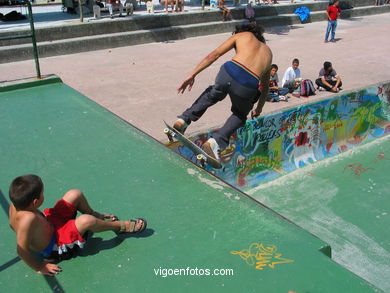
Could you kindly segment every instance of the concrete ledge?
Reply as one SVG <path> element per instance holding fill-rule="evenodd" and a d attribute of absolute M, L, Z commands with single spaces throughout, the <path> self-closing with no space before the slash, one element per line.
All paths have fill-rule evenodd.
<path fill-rule="evenodd" d="M 103 34 L 85 37 L 80 37 L 55 41 L 43 42 L 38 43 L 39 57 L 47 57 L 111 48 L 155 42 L 161 42 L 205 35 L 222 33 L 232 31 L 236 25 L 242 22 L 242 19 L 229 22 L 210 22 L 186 25 L 180 25 L 151 29 L 145 29 L 132 31 Z M 23 45 L 4 46 L 0 48 L 0 63 L 5 63 L 31 59 L 33 58 L 31 44 L 21 44 Z M 296 15 L 292 14 L 261 17 L 257 18 L 258 23 L 266 27 L 297 24 L 301 23 Z M 356 8 L 344 11 L 343 18 L 347 18 L 368 15 L 390 12 L 390 6 L 366 7 Z M 324 11 L 312 12 L 308 22 L 326 21 L 326 15 Z"/>
<path fill-rule="evenodd" d="M 219 10 L 206 10 L 204 11 L 194 11 L 183 14 L 170 14 L 136 15 L 129 18 L 110 20 L 95 20 L 93 19 L 88 22 L 82 23 L 78 22 L 71 24 L 66 24 L 59 26 L 40 28 L 36 29 L 36 37 L 38 42 L 51 41 L 87 36 L 141 30 L 145 30 L 184 25 L 221 21 L 221 14 Z M 271 16 L 275 16 L 283 14 L 293 14 L 296 8 L 303 6 L 308 7 L 312 12 L 319 11 L 324 11 L 328 5 L 326 2 L 314 2 L 305 4 L 294 4 L 270 6 L 259 6 L 255 7 L 256 17 Z M 7 46 L 26 43 L 30 43 L 29 39 L 12 40 L 0 41 L 0 46 Z M 244 16 L 244 8 L 232 8 L 232 14 L 234 20 L 241 20 Z M 18 35 L 30 33 L 28 29 L 17 30 L 4 32 L 0 32 L 0 36 Z"/>

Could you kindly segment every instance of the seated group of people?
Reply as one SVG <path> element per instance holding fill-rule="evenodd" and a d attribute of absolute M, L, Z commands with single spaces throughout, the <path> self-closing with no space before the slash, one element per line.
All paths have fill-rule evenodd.
<path fill-rule="evenodd" d="M 126 9 L 126 14 L 129 15 L 130 11 L 127 7 L 126 3 L 133 3 L 129 0 L 126 0 L 124 6 L 120 0 L 106 0 L 106 6 L 109 10 L 110 17 L 114 19 L 113 12 L 113 8 L 118 8 L 119 10 L 119 17 L 123 17 L 124 7 L 125 5 Z M 168 11 L 168 4 L 172 5 L 171 6 L 172 12 L 175 11 L 177 12 L 184 11 L 184 0 L 160 0 L 160 4 L 164 6 L 167 13 Z M 140 0 L 143 2 L 151 2 L 151 0 Z"/>
<path fill-rule="evenodd" d="M 268 101 L 275 102 L 284 101 L 288 101 L 289 93 L 299 96 L 299 87 L 301 80 L 302 82 L 301 73 L 299 68 L 299 60 L 295 58 L 292 62 L 292 66 L 285 71 L 280 88 L 278 84 L 279 82 L 278 74 L 277 76 L 278 67 L 276 64 L 272 64 L 271 69 L 269 89 Z M 341 89 L 342 83 L 341 78 L 336 72 L 333 67 L 331 62 L 327 61 L 323 65 L 319 72 L 319 75 L 315 82 L 318 90 L 323 91 L 328 91 L 336 93 Z"/>

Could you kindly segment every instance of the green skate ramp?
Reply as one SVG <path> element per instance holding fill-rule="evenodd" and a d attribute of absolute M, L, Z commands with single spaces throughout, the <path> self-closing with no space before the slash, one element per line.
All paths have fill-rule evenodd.
<path fill-rule="evenodd" d="M 0 201 L 1 205 L 0 224 L 0 292 L 21 292 L 27 289 L 31 292 L 149 292 L 287 292 L 380 292 L 376 288 L 332 261 L 325 253 L 331 252 L 324 242 L 200 169 L 56 79 L 47 81 L 1 89 L 0 94 Z M 113 212 L 121 218 L 145 217 L 149 224 L 147 232 L 137 237 L 117 237 L 112 231 L 93 235 L 81 256 L 59 263 L 64 272 L 54 278 L 38 275 L 16 257 L 15 235 L 8 225 L 8 185 L 14 177 L 27 173 L 39 173 L 45 184 L 45 207 L 49 207 L 70 188 L 82 189 L 93 207 L 100 212 Z"/>

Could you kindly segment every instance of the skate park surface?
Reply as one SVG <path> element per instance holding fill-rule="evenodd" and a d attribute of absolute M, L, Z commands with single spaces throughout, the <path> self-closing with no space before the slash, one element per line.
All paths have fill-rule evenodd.
<path fill-rule="evenodd" d="M 4 291 L 19 291 L 27 287 L 46 292 L 59 290 L 66 291 L 102 292 L 114 289 L 120 292 L 131 290 L 139 292 L 180 291 L 198 292 L 206 287 L 210 292 L 239 291 L 244 281 L 246 292 L 258 292 L 259 285 L 270 292 L 287 292 L 292 289 L 301 292 L 346 292 L 350 290 L 357 292 L 381 292 L 373 286 L 337 264 L 330 258 L 331 250 L 326 243 L 190 163 L 151 138 L 54 78 L 32 87 L 16 86 L 0 93 L 1 108 L 8 110 L 1 115 L 1 136 L 6 143 L 1 145 L 1 223 L 2 243 L 0 284 Z M 77 187 L 85 193 L 96 210 L 112 212 L 122 219 L 141 216 L 149 220 L 149 228 L 143 235 L 117 238 L 112 232 L 95 234 L 81 255 L 71 260 L 61 262 L 62 273 L 54 278 L 38 275 L 15 257 L 15 233 L 6 225 L 8 200 L 6 196 L 9 182 L 22 173 L 35 173 L 42 176 L 45 186 L 46 207 L 51 206 L 66 190 Z M 233 269 L 234 276 L 159 276 L 154 273 L 160 269 L 187 269 Z"/>
<path fill-rule="evenodd" d="M 356 91 L 340 93 L 334 97 L 261 117 L 255 120 L 250 120 L 230 138 L 229 147 L 221 153 L 222 169 L 214 169 L 209 166 L 205 167 L 219 178 L 252 196 L 273 209 L 302 226 L 315 235 L 329 243 L 332 248 L 332 259 L 386 291 L 390 289 L 388 280 L 390 276 L 389 232 L 383 228 L 389 222 L 387 205 L 388 199 L 386 195 L 389 187 L 386 169 L 390 167 L 389 143 L 390 123 L 389 103 L 390 99 L 390 83 L 387 82 Z M 188 148 L 175 142 L 166 144 L 171 149 L 196 164 L 202 165 Z M 215 129 L 204 133 L 199 133 L 189 138 L 199 147 L 219 130 Z"/>
<path fill-rule="evenodd" d="M 243 281 L 248 292 L 256 292 L 263 287 L 268 292 L 373 292 L 388 289 L 388 267 L 379 265 L 378 256 L 388 260 L 388 238 L 381 229 L 389 222 L 385 203 L 383 177 L 387 168 L 388 138 L 378 140 L 330 162 L 328 166 L 314 164 L 310 171 L 304 168 L 251 191 L 247 191 L 250 195 L 322 239 L 317 238 L 177 156 L 146 135 L 138 131 L 59 81 L 26 89 L 9 88 L 1 94 L 2 108 L 13 109 L 2 115 L 2 135 L 7 143 L 3 148 L 1 181 L 2 207 L 6 211 L 8 183 L 20 173 L 36 172 L 44 178 L 48 207 L 69 188 L 75 187 L 84 190 L 97 210 L 108 209 L 122 218 L 140 216 L 150 219 L 150 228 L 144 237 L 115 238 L 111 233 L 97 234 L 86 252 L 89 257 L 81 257 L 62 263 L 65 272 L 53 279 L 37 275 L 16 259 L 13 232 L 5 225 L 0 226 L 5 237 L 0 268 L 0 284 L 9 290 L 32 286 L 44 291 L 62 290 L 71 292 L 80 288 L 85 292 L 112 289 L 114 281 L 117 290 L 154 291 L 164 289 L 172 291 L 184 288 L 194 292 L 209 287 L 211 292 L 241 290 Z M 197 87 L 186 97 L 175 97 L 174 87 L 198 61 L 188 56 L 204 56 L 226 38 L 227 33 L 175 42 L 121 48 L 42 59 L 42 68 L 48 73 L 57 73 L 69 85 L 159 140 L 163 140 L 161 119 L 175 119 L 172 109 L 184 109 L 213 77 L 224 60 L 220 61 L 197 79 Z M 301 69 L 313 80 L 323 60 L 328 57 L 346 82 L 345 90 L 354 89 L 388 79 L 389 63 L 384 61 L 389 48 L 388 39 L 380 37 L 389 27 L 388 17 L 382 15 L 350 21 L 340 21 L 340 34 L 344 38 L 335 44 L 321 44 L 324 24 L 317 23 L 268 33 L 269 45 L 274 47 L 276 61 L 281 69 L 287 67 L 294 53 L 301 59 Z M 154 269 L 189 267 L 234 268 L 234 277 L 155 276 Z M 10 80 L 33 75 L 32 60 L 0 65 L 0 80 Z M 222 122 L 229 108 L 227 100 L 206 114 L 203 121 L 191 129 L 192 133 L 199 133 Z M 341 182 L 340 170 L 351 163 L 359 162 L 364 166 L 374 163 L 375 173 L 361 174 L 362 180 L 356 180 L 355 174 Z M 301 98 L 282 104 L 267 104 L 265 114 L 308 102 Z M 260 265 L 253 265 L 249 252 L 276 256 L 276 261 L 260 260 Z M 316 194 L 304 191 L 315 190 L 318 185 L 324 196 L 320 202 L 325 206 L 320 214 Z M 353 263 L 352 248 L 366 266 L 357 273 L 358 261 Z M 354 273 L 349 272 L 331 260 L 329 242 L 336 258 Z M 355 216 L 349 219 L 350 210 L 361 208 L 363 217 L 358 221 Z M 363 251 L 355 244 L 360 241 L 364 247 L 374 244 L 372 251 Z M 342 189 L 355 188 L 347 192 L 347 198 L 339 199 Z M 358 273 L 374 284 L 376 288 L 354 275 Z M 322 93 L 309 102 L 325 98 L 330 95 Z M 287 177 L 292 187 L 283 186 L 283 178 Z M 196 42 L 197 46 L 189 53 L 190 42 Z M 23 276 L 23 281 L 15 282 L 15 275 Z M 358 199 L 351 198 L 355 190 L 360 194 Z M 24 129 L 22 138 L 14 129 Z M 345 235 L 355 235 L 355 239 L 343 239 Z M 1 223 L 8 222 L 4 212 Z M 374 46 L 376 54 L 366 50 Z M 297 37 L 304 41 L 298 43 L 293 41 Z M 332 219 L 335 225 L 323 223 Z M 157 67 L 164 70 L 159 77 Z M 351 175 L 348 168 L 342 175 Z M 373 224 L 378 227 L 369 232 Z M 370 203 L 368 195 L 376 202 Z M 302 177 L 310 178 L 303 183 Z M 350 187 L 346 180 L 353 182 Z"/>

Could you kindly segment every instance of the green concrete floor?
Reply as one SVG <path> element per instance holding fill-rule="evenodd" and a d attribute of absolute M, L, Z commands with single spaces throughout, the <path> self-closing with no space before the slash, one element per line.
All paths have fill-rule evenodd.
<path fill-rule="evenodd" d="M 2 208 L 0 212 L 0 292 L 7 292 L 52 292 L 183 292 L 240 292 L 287 292 L 291 290 L 298 292 L 380 292 L 376 288 L 337 264 L 319 250 L 327 247 L 324 242 L 211 176 L 86 98 L 76 91 L 60 82 L 27 88 L 0 90 L 0 203 Z M 32 172 L 41 176 L 45 184 L 45 207 L 49 207 L 70 188 L 82 189 L 93 207 L 98 211 L 115 213 L 121 218 L 145 217 L 149 223 L 149 230 L 137 237 L 117 237 L 111 232 L 95 234 L 81 256 L 61 263 L 64 272 L 54 278 L 38 275 L 16 258 L 15 235 L 7 224 L 8 186 L 15 176 Z M 156 276 L 153 269 L 166 268 L 199 268 L 208 269 L 225 268 L 234 270 L 234 276 Z M 243 258 L 252 243 L 257 243 L 246 262 Z M 258 262 L 258 269 L 254 266 L 250 261 Z"/>
<path fill-rule="evenodd" d="M 353 150 L 304 168 L 250 191 L 249 194 L 320 238 L 331 245 L 333 259 L 386 292 L 390 292 L 390 218 L 389 201 L 390 137 L 387 136 Z"/>

